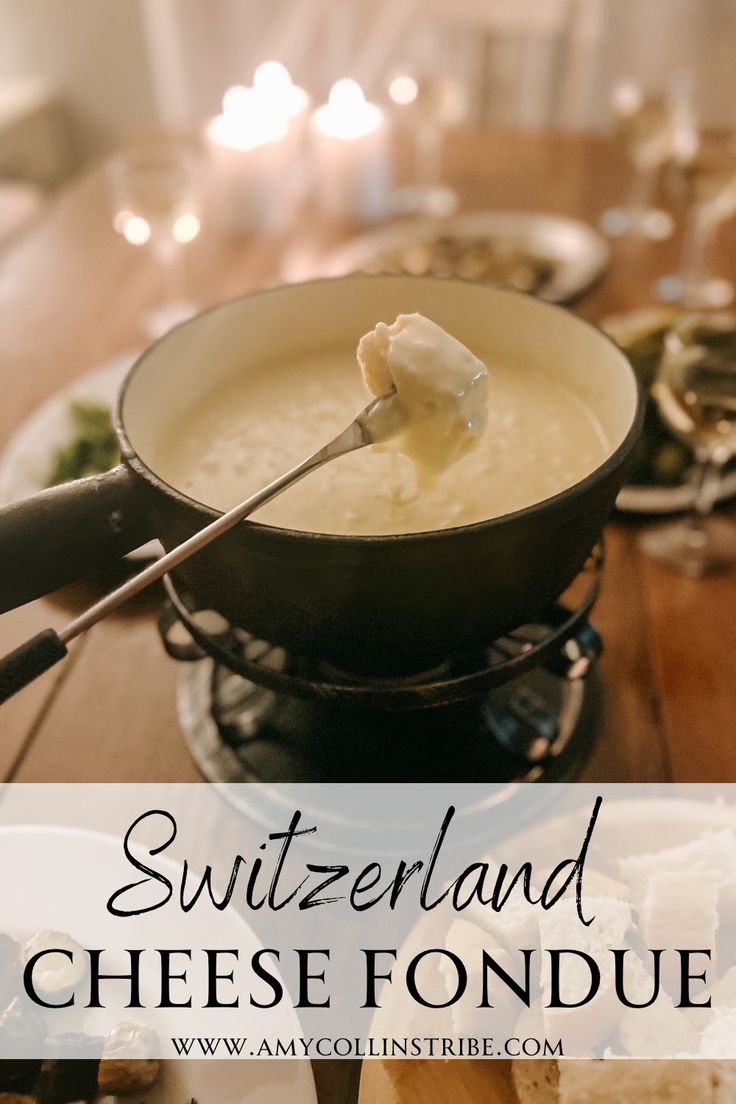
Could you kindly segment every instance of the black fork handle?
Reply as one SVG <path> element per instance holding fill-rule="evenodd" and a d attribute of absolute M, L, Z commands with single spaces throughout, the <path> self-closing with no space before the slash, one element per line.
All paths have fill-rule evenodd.
<path fill-rule="evenodd" d="M 67 647 L 53 629 L 46 629 L 30 639 L 0 660 L 0 703 L 3 703 L 61 660 L 67 655 Z"/>

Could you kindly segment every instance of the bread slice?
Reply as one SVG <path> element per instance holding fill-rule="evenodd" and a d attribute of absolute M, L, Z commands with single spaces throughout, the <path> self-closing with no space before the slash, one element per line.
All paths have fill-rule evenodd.
<path fill-rule="evenodd" d="M 736 1061 L 727 1061 L 714 1061 L 708 1063 L 714 1088 L 714 1104 L 734 1104 L 736 1100 Z"/>
<path fill-rule="evenodd" d="M 512 1080 L 519 1104 L 557 1104 L 559 1088 L 559 1069 L 557 1060 L 541 1059 L 519 1059 L 512 1062 Z"/>
<path fill-rule="evenodd" d="M 559 1104 L 667 1104 L 714 1104 L 713 1074 L 709 1063 L 696 1060 L 611 1060 L 562 1060 L 559 1064 Z"/>
<path fill-rule="evenodd" d="M 621 1060 L 605 1060 L 515 1060 L 512 1064 L 512 1080 L 519 1104 L 624 1104 L 698 1104 L 736 1104 L 736 1061 L 707 1061 L 697 1060 L 667 1061 Z"/>

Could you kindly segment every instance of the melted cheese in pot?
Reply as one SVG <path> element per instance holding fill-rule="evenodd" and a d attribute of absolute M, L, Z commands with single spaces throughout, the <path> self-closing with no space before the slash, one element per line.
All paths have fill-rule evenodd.
<path fill-rule="evenodd" d="M 316 471 L 253 515 L 255 521 L 291 529 L 332 534 L 381 535 L 444 529 L 493 518 L 544 500 L 574 484 L 601 464 L 611 450 L 594 413 L 575 392 L 539 369 L 493 361 L 490 370 L 485 431 L 475 444 L 428 483 L 419 479 L 417 465 L 403 452 L 372 446 L 336 460 Z M 174 424 L 161 442 L 153 463 L 159 475 L 173 487 L 211 507 L 226 511 L 291 468 L 342 431 L 366 404 L 365 390 L 356 368 L 354 349 L 346 348 L 249 369 L 239 378 L 215 389 Z"/>

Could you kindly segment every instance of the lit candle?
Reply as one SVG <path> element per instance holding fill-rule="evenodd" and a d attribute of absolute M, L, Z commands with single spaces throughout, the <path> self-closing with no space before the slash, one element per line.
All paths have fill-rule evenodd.
<path fill-rule="evenodd" d="M 305 90 L 294 84 L 287 68 L 277 61 L 268 61 L 259 65 L 255 71 L 253 81 L 253 90 L 256 95 L 262 98 L 273 113 L 285 119 L 289 124 L 300 123 L 305 117 L 309 104 L 309 97 Z"/>
<path fill-rule="evenodd" d="M 327 103 L 316 110 L 312 118 L 312 131 L 316 168 L 317 201 L 323 213 L 329 217 L 349 221 L 371 222 L 383 218 L 388 210 L 390 191 L 390 159 L 388 126 L 380 108 L 366 101 L 360 86 L 354 80 L 342 79 L 332 86 Z"/>
<path fill-rule="evenodd" d="M 289 126 L 287 116 L 270 103 L 265 92 L 258 93 L 243 86 L 236 86 L 227 90 L 223 98 L 223 111 L 208 124 L 207 135 L 213 177 L 212 186 L 220 216 L 228 230 L 244 233 L 257 229 L 269 232 L 280 230 L 287 211 L 286 194 L 289 152 L 286 142 Z"/>
<path fill-rule="evenodd" d="M 307 145 L 309 112 L 311 104 L 310 96 L 304 89 L 294 84 L 287 68 L 281 63 L 271 60 L 260 64 L 255 70 L 253 80 L 253 91 L 264 111 L 272 113 L 287 124 L 288 129 L 287 142 L 288 146 L 287 157 L 290 162 L 289 168 L 288 189 L 294 199 L 304 192 L 307 180 Z"/>
<path fill-rule="evenodd" d="M 209 129 L 210 136 L 223 146 L 244 152 L 277 142 L 285 137 L 288 129 L 288 121 L 280 112 L 268 110 L 263 97 L 256 95 L 253 90 L 242 86 L 235 86 L 227 90 L 223 98 L 223 113 L 212 120 Z"/>

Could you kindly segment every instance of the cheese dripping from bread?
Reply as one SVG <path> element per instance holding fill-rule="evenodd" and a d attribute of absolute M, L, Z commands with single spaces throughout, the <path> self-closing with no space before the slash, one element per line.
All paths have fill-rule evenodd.
<path fill-rule="evenodd" d="M 392 324 L 380 323 L 361 338 L 357 351 L 357 358 L 367 390 L 376 397 L 396 391 L 391 405 L 399 408 L 402 420 L 402 430 L 387 446 L 407 454 L 415 463 L 421 477 L 429 479 L 455 462 L 473 446 L 485 430 L 488 416 L 487 371 L 486 365 L 460 342 L 435 323 L 418 313 L 399 315 Z"/>

